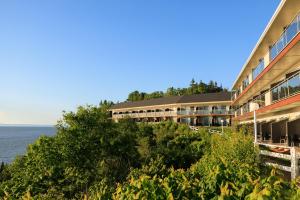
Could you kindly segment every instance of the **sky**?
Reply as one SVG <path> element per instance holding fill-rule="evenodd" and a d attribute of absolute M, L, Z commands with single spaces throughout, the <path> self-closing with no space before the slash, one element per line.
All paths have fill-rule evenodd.
<path fill-rule="evenodd" d="M 77 106 L 89 104 L 96 105 L 102 100 L 122 101 L 126 100 L 128 93 L 135 90 L 147 92 L 165 90 L 169 87 L 187 87 L 192 78 L 206 82 L 213 80 L 230 89 L 235 79 L 281 0 L 211 0 L 207 1 L 197 0 L 41 0 L 18 1 L 14 0 L 1 0 L 0 5 L 0 124 L 54 124 L 62 117 L 62 111 L 75 111 Z"/>

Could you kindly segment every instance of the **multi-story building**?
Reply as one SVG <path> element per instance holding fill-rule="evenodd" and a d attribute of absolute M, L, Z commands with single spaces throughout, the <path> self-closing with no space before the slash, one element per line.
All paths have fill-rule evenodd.
<path fill-rule="evenodd" d="M 287 141 L 299 144 L 300 138 L 300 104 L 300 45 L 299 41 L 300 37 L 300 0 L 287 0 L 282 1 L 245 64 L 233 85 L 233 102 L 232 104 L 235 108 L 235 115 L 234 120 L 244 123 L 253 122 L 254 110 L 256 110 L 259 133 L 261 133 L 261 139 L 266 140 L 272 139 L 273 143 Z"/>
<path fill-rule="evenodd" d="M 300 146 L 300 41 L 300 13 L 300 0 L 282 0 L 276 11 L 268 24 L 242 69 L 233 85 L 232 105 L 235 109 L 233 121 L 240 123 L 254 123 L 257 135 L 255 140 L 259 144 L 268 144 L 277 145 L 277 147 L 288 147 L 280 151 L 288 151 L 292 154 L 287 158 L 295 157 L 295 150 L 298 151 L 298 148 L 288 148 L 295 146 Z M 300 172 L 289 167 L 279 166 L 281 169 L 292 173 L 293 178 Z M 292 168 L 297 165 L 298 159 L 292 159 Z M 279 157 L 276 153 L 271 155 Z"/>
<path fill-rule="evenodd" d="M 138 122 L 159 122 L 169 120 L 176 122 L 188 124 L 192 126 L 208 126 L 229 125 L 231 122 L 231 93 L 227 92 L 222 92 L 220 93 L 215 93 L 192 95 L 176 96 L 159 98 L 148 100 L 129 102 L 125 102 L 114 105 L 111 109 L 112 115 L 112 119 L 116 121 L 120 119 L 128 117 L 133 119 Z"/>

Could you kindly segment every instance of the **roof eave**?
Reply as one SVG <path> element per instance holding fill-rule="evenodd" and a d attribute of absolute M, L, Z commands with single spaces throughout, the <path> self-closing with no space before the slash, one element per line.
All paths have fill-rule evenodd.
<path fill-rule="evenodd" d="M 247 66 L 254 54 L 257 50 L 259 46 L 263 40 L 265 36 L 269 30 L 274 21 L 283 7 L 287 0 L 282 0 L 278 6 L 276 10 L 266 27 L 255 46 L 250 55 L 243 66 L 243 67 L 240 72 L 238 76 L 234 82 L 231 90 L 234 90 L 235 86 L 236 88 L 237 82 L 238 82 L 240 78 Z"/>

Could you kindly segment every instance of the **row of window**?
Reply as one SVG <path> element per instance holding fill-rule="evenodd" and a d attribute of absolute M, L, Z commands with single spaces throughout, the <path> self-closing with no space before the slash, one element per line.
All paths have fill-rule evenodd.
<path fill-rule="evenodd" d="M 172 112 L 175 110 L 171 109 L 168 108 L 163 110 L 162 109 L 150 110 L 145 110 L 133 111 L 117 112 L 112 113 L 114 114 L 128 114 L 143 113 L 160 112 Z M 197 111 L 209 111 L 209 107 L 207 106 L 202 106 L 198 107 L 195 107 L 197 108 L 191 107 L 189 110 L 185 108 L 177 108 L 177 111 L 193 111 L 195 109 Z M 221 110 L 226 110 L 226 106 L 224 105 L 220 105 L 222 106 L 212 106 L 212 109 L 213 111 L 218 110 L 223 111 Z"/>

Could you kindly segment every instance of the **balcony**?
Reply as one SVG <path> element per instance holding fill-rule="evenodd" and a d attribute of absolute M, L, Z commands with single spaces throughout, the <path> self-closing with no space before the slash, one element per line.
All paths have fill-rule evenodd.
<path fill-rule="evenodd" d="M 298 14 L 294 19 L 290 25 L 288 26 L 287 27 L 280 37 L 278 41 L 270 48 L 269 57 L 270 55 L 270 62 L 275 59 L 278 55 L 291 41 L 300 31 L 300 14 Z"/>
<path fill-rule="evenodd" d="M 290 77 L 282 81 L 275 86 L 268 90 L 262 94 L 256 97 L 251 101 L 245 104 L 236 110 L 236 114 L 239 116 L 242 113 L 244 114 L 252 111 L 250 108 L 250 104 L 253 103 L 259 106 L 258 107 L 258 108 L 262 108 L 266 106 L 267 105 L 266 98 L 266 94 L 270 95 L 271 100 L 270 104 L 273 104 L 277 102 L 295 95 L 300 93 L 300 72 L 296 73 Z M 244 110 L 241 112 L 241 108 Z"/>
<path fill-rule="evenodd" d="M 215 109 L 217 110 L 212 110 L 212 114 L 218 114 L 222 115 L 231 114 L 231 111 L 227 111 L 226 109 Z"/>
<path fill-rule="evenodd" d="M 156 117 L 171 117 L 176 115 L 177 113 L 174 111 L 163 111 L 159 112 L 151 112 L 135 113 L 127 113 L 117 114 L 113 114 L 113 118 L 114 117 L 119 119 L 120 118 L 130 117 L 128 118 L 139 118 Z"/>
<path fill-rule="evenodd" d="M 290 25 L 286 27 L 284 31 L 281 35 L 279 39 L 271 46 L 269 52 L 261 58 L 265 58 L 264 66 L 261 62 L 252 70 L 253 79 L 248 86 L 241 91 L 237 91 L 233 98 L 234 104 L 238 104 L 253 96 L 256 91 L 260 90 L 268 85 L 270 81 L 281 75 L 294 64 L 299 61 L 298 54 L 299 56 L 300 46 L 299 42 L 300 38 L 299 31 L 300 33 L 300 14 L 298 14 L 290 24 Z M 265 66 L 265 68 L 262 67 Z"/>
<path fill-rule="evenodd" d="M 288 79 L 278 84 L 278 85 L 271 89 L 272 101 L 272 103 L 283 99 L 298 93 L 300 92 L 300 72 L 297 73 Z"/>
<path fill-rule="evenodd" d="M 217 109 L 213 110 L 202 110 L 190 111 L 192 110 L 186 111 L 177 111 L 177 114 L 180 115 L 231 115 L 233 113 L 232 110 L 229 110 L 229 111 L 225 109 Z"/>

